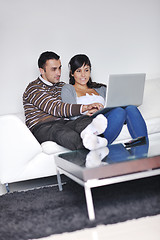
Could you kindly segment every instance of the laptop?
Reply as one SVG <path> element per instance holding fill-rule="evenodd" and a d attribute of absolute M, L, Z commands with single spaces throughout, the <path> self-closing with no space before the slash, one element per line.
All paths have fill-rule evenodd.
<path fill-rule="evenodd" d="M 142 104 L 143 100 L 144 89 L 146 74 L 144 73 L 135 73 L 133 74 L 115 74 L 109 75 L 108 84 L 107 82 L 106 100 L 104 108 L 100 110 L 93 114 L 93 118 L 94 117 L 101 113 L 106 113 L 112 109 L 116 107 L 124 107 L 130 105 L 140 106 Z"/>

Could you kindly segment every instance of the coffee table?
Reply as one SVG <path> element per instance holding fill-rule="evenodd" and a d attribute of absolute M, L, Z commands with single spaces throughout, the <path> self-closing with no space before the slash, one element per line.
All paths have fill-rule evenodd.
<path fill-rule="evenodd" d="M 144 144 L 139 146 L 127 148 L 126 149 L 124 144 L 115 144 L 109 145 L 109 154 L 101 160 L 101 155 L 98 155 L 96 151 L 89 152 L 89 151 L 85 149 L 74 151 L 70 151 L 65 153 L 59 154 L 55 156 L 55 160 L 57 168 L 57 178 L 59 189 L 62 192 L 61 173 L 67 176 L 71 179 L 79 184 L 84 187 L 88 214 L 90 220 L 95 220 L 95 214 L 92 195 L 91 189 L 96 187 L 128 181 L 152 176 L 160 174 L 160 141 L 150 141 L 149 144 Z M 89 153 L 92 154 L 92 158 L 89 159 L 90 163 L 90 167 L 85 167 L 88 160 Z"/>

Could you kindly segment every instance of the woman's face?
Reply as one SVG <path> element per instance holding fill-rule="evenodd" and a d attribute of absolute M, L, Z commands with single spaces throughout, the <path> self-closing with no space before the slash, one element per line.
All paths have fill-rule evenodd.
<path fill-rule="evenodd" d="M 75 81 L 75 85 L 78 84 L 82 85 L 86 85 L 90 78 L 90 71 L 91 73 L 90 68 L 88 65 L 84 65 L 83 63 L 82 67 L 79 68 L 75 70 L 75 72 L 71 75 L 74 77 Z"/>

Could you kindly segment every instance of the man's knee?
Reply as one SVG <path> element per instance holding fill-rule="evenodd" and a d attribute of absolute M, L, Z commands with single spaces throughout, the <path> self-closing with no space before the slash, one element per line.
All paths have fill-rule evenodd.
<path fill-rule="evenodd" d="M 75 150 L 83 148 L 83 145 L 82 140 L 79 134 L 79 133 L 76 132 L 70 129 L 65 129 L 65 131 L 57 131 L 56 134 L 55 139 L 56 137 L 56 142 L 61 145 L 71 150 Z"/>
<path fill-rule="evenodd" d="M 78 122 L 76 123 L 75 127 L 75 131 L 79 133 L 80 134 L 93 120 L 91 117 L 87 116 L 82 116 L 84 117 L 80 117 Z"/>

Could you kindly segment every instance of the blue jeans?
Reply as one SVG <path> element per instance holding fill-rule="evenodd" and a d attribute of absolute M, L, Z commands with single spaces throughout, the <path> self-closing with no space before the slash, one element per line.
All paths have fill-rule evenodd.
<path fill-rule="evenodd" d="M 105 116 L 108 120 L 108 126 L 104 133 L 103 134 L 106 139 L 107 139 L 109 144 L 110 144 L 117 138 L 121 131 L 124 124 L 126 123 L 130 134 L 133 139 L 142 136 L 146 136 L 146 140 L 148 141 L 148 136 L 146 124 L 140 112 L 136 106 L 133 106 L 131 105 L 124 108 L 118 107 L 113 109 L 105 114 L 104 113 Z"/>
<path fill-rule="evenodd" d="M 143 158 L 147 157 L 148 152 L 148 148 L 149 146 L 147 142 L 144 144 L 139 146 L 133 147 L 132 147 L 128 149 L 123 146 L 123 144 L 114 144 L 108 145 L 109 150 L 109 154 L 108 155 L 103 161 L 105 161 L 110 164 L 115 163 L 133 160 L 133 158 L 134 156 L 134 159 Z"/>

